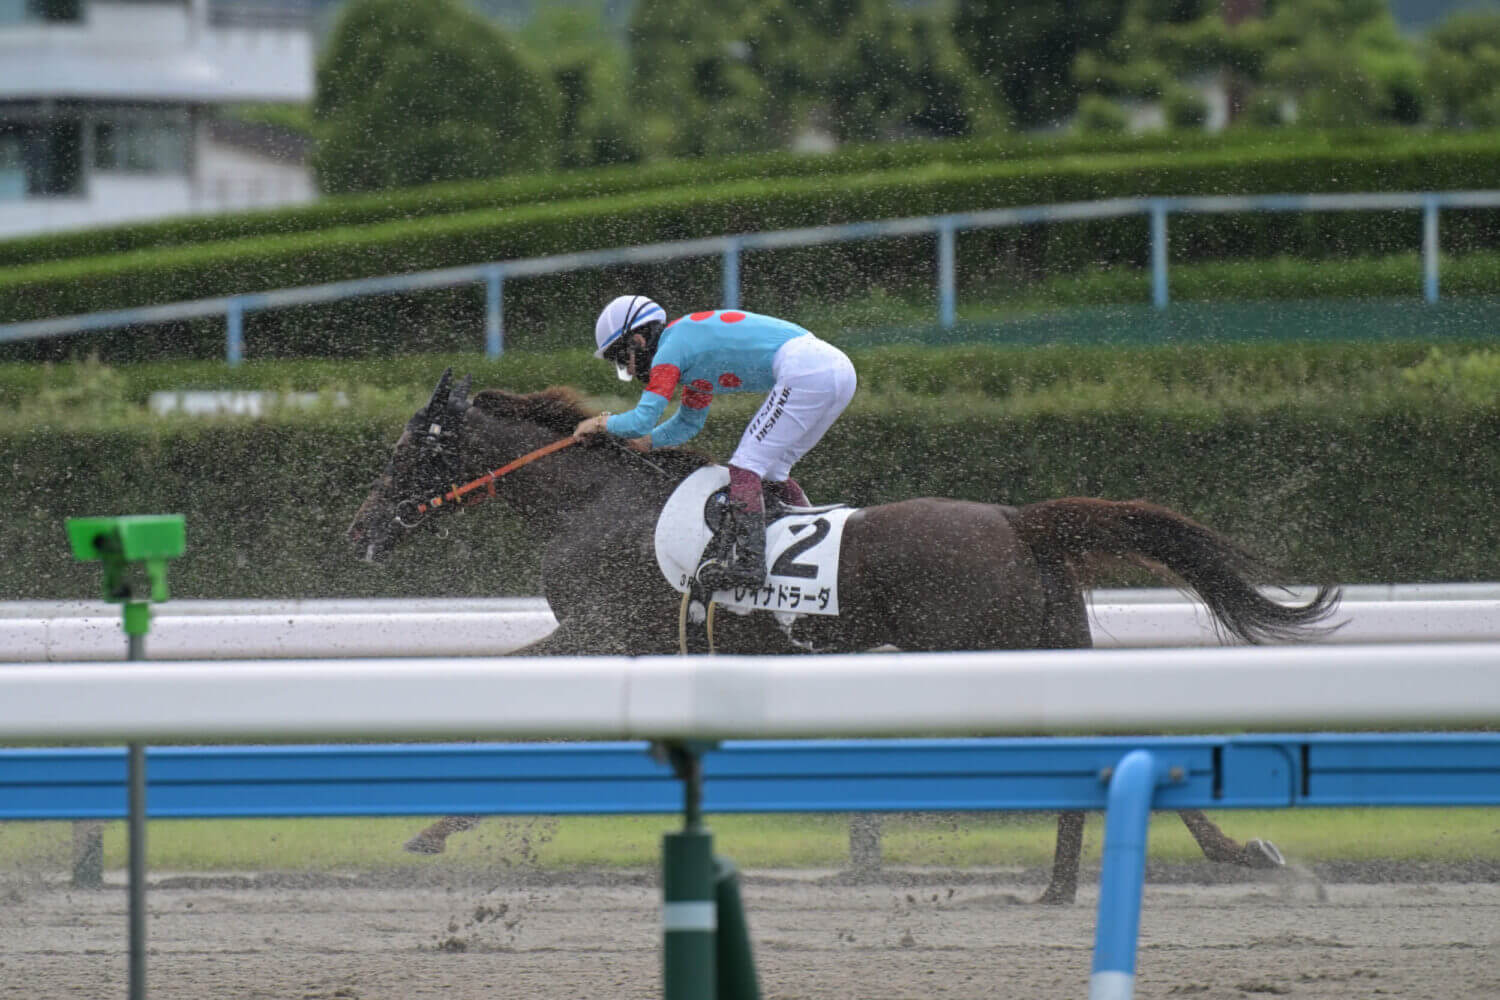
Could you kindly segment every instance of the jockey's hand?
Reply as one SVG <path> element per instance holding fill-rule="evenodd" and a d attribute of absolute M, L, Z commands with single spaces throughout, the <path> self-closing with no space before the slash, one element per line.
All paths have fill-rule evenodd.
<path fill-rule="evenodd" d="M 651 451 L 651 439 L 649 434 L 641 437 L 630 439 L 625 442 L 626 446 L 632 450 L 642 453 Z"/>
<path fill-rule="evenodd" d="M 605 431 L 605 424 L 609 416 L 609 413 L 601 413 L 580 422 L 573 433 L 573 437 L 580 438 Z"/>

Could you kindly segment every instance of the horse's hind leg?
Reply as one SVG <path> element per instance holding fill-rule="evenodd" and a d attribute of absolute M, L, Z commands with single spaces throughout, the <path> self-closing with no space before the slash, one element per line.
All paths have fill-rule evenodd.
<path fill-rule="evenodd" d="M 601 623 L 584 622 L 576 618 L 570 617 L 559 623 L 558 627 L 546 636 L 506 655 L 517 656 L 597 655 L 619 654 L 625 652 L 608 626 Z"/>
<path fill-rule="evenodd" d="M 1234 864 L 1257 869 L 1270 869 L 1280 867 L 1285 863 L 1278 849 L 1269 840 L 1251 839 L 1242 844 L 1227 835 L 1200 810 L 1180 810 L 1179 815 L 1208 860 L 1217 863 Z"/>
<path fill-rule="evenodd" d="M 1085 819 L 1084 812 L 1069 811 L 1059 814 L 1055 851 L 1049 885 L 1036 902 L 1050 904 L 1070 904 L 1075 900 L 1076 895 Z"/>
<path fill-rule="evenodd" d="M 406 851 L 419 854 L 432 855 L 444 853 L 446 839 L 450 834 L 467 831 L 478 825 L 483 817 L 470 815 L 471 816 L 446 816 L 431 824 L 406 842 L 403 846 Z"/>
<path fill-rule="evenodd" d="M 1083 595 L 1065 565 L 1058 561 L 1041 562 L 1039 579 L 1046 594 L 1047 611 L 1041 622 L 1037 641 L 1042 648 L 1086 649 L 1093 645 Z M 1053 865 L 1049 884 L 1037 902 L 1051 904 L 1071 904 L 1076 896 L 1085 819 L 1084 812 L 1068 811 L 1059 815 Z"/>

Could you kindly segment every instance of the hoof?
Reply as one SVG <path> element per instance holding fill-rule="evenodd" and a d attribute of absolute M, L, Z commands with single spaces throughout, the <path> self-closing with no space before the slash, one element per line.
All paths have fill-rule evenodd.
<path fill-rule="evenodd" d="M 403 849 L 410 853 L 425 855 L 435 855 L 445 853 L 445 842 L 443 838 L 436 837 L 429 835 L 424 832 L 413 837 L 403 845 Z"/>
<path fill-rule="evenodd" d="M 1035 902 L 1039 904 L 1050 905 L 1069 905 L 1075 902 L 1077 888 L 1068 890 L 1060 889 L 1054 886 L 1049 886 Z"/>
<path fill-rule="evenodd" d="M 1242 863 L 1248 867 L 1259 869 L 1272 869 L 1283 867 L 1285 863 L 1283 856 L 1273 843 L 1267 840 L 1259 839 L 1251 839 L 1245 842 Z"/>

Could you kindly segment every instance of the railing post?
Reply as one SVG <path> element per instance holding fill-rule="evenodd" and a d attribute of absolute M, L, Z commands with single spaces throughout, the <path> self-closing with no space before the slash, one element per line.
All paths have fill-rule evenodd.
<path fill-rule="evenodd" d="M 857 877 L 869 877 L 878 873 L 882 867 L 882 816 L 878 813 L 855 813 L 850 816 L 849 833 L 849 855 L 851 872 Z"/>
<path fill-rule="evenodd" d="M 1439 201 L 1436 195 L 1429 195 L 1424 199 L 1423 216 L 1423 245 L 1424 291 L 1425 301 L 1430 304 L 1437 302 L 1439 297 Z"/>
<path fill-rule="evenodd" d="M 715 1000 L 717 992 L 718 923 L 712 837 L 702 821 L 702 744 L 668 742 L 653 744 L 653 754 L 668 762 L 684 785 L 683 828 L 680 832 L 664 834 L 662 845 L 663 867 L 662 874 L 663 1000 Z"/>
<path fill-rule="evenodd" d="M 715 956 L 716 1000 L 761 1000 L 749 929 L 739 888 L 738 869 L 730 859 L 715 854 L 713 858 L 715 884 L 716 942 Z"/>
<path fill-rule="evenodd" d="M 1124 756 L 1110 775 L 1102 870 L 1089 1000 L 1132 1000 L 1135 979 L 1136 955 L 1143 890 L 1149 817 L 1153 793 L 1162 776 L 1153 753 L 1139 748 Z"/>
<path fill-rule="evenodd" d="M 955 233 L 955 223 L 951 217 L 942 217 L 938 223 L 937 258 L 939 314 L 940 328 L 951 329 L 956 322 Z"/>
<path fill-rule="evenodd" d="M 1153 199 L 1150 203 L 1151 261 L 1152 271 L 1152 301 L 1156 309 L 1164 309 L 1169 301 L 1167 268 L 1167 202 L 1163 199 Z"/>
<path fill-rule="evenodd" d="M 498 358 L 503 350 L 503 285 L 504 273 L 501 267 L 493 267 L 486 272 L 486 355 L 490 358 Z"/>
<path fill-rule="evenodd" d="M 66 528 L 71 549 L 77 560 L 101 562 L 104 600 L 122 604 L 122 625 L 127 638 L 127 660 L 145 660 L 145 638 L 150 629 L 151 603 L 168 600 L 167 561 L 181 556 L 185 549 L 185 522 L 182 515 L 141 515 L 136 516 L 68 518 Z M 146 1000 L 146 799 L 145 752 L 143 744 L 135 740 L 127 744 L 128 818 L 128 1000 Z M 131 582 L 133 567 L 142 567 L 149 588 L 142 594 L 141 584 Z"/>
<path fill-rule="evenodd" d="M 237 366 L 243 358 L 243 301 L 237 297 L 231 297 L 226 308 L 226 361 L 229 366 Z"/>
<path fill-rule="evenodd" d="M 722 281 L 723 285 L 722 300 L 723 308 L 736 309 L 740 307 L 740 258 L 741 242 L 738 238 L 730 237 L 725 240 L 722 268 Z"/>

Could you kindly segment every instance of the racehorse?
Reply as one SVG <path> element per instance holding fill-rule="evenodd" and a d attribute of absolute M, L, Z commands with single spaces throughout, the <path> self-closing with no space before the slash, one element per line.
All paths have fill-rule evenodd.
<path fill-rule="evenodd" d="M 1338 604 L 1338 590 L 1324 585 L 1306 604 L 1277 604 L 1256 588 L 1270 576 L 1267 567 L 1243 547 L 1173 510 L 1147 502 L 1065 497 L 1017 507 L 938 498 L 920 498 L 860 509 L 845 522 L 838 574 L 840 614 L 802 617 L 786 627 L 768 612 L 718 616 L 715 649 L 736 655 L 866 651 L 888 646 L 907 651 L 1080 648 L 1092 646 L 1082 573 L 1091 561 L 1107 556 L 1143 565 L 1166 579 L 1186 584 L 1209 609 L 1219 629 L 1245 642 L 1285 641 L 1316 636 Z M 412 417 L 347 534 L 362 558 L 378 562 L 425 517 L 462 506 L 455 484 L 483 478 L 497 467 L 550 445 L 558 450 L 485 485 L 525 521 L 541 542 L 543 591 L 559 626 L 551 634 L 514 654 L 670 654 L 678 651 L 680 595 L 662 577 L 652 545 L 658 513 L 679 482 L 711 461 L 698 453 L 672 449 L 640 455 L 601 434 L 564 446 L 576 425 L 591 414 L 572 390 L 557 388 L 524 395 L 491 389 L 469 398 L 469 378 L 455 384 L 445 371 L 428 403 Z M 1180 813 L 1209 860 L 1259 867 L 1282 864 L 1274 847 L 1264 841 L 1236 842 L 1196 810 Z M 1052 879 L 1041 901 L 1070 902 L 1075 896 L 1083 820 L 1080 813 L 1061 816 Z M 436 854 L 447 834 L 473 825 L 471 817 L 447 817 L 415 837 L 408 847 Z M 962 602 L 930 601 L 933 593 L 964 595 Z"/>

